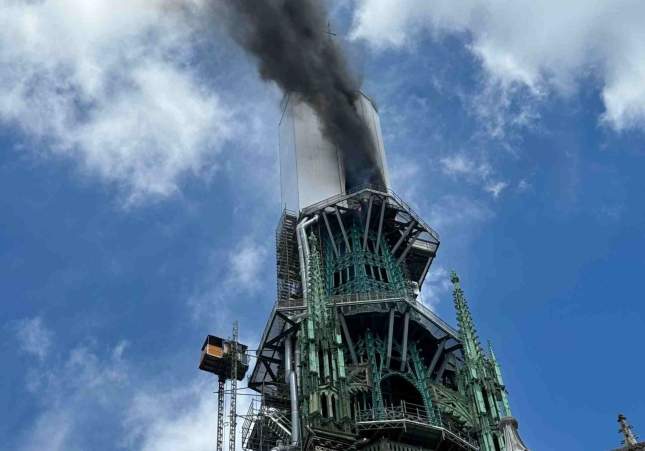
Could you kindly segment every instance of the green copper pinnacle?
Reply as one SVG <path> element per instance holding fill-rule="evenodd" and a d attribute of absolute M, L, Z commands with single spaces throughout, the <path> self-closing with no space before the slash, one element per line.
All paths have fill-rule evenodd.
<path fill-rule="evenodd" d="M 470 400 L 471 408 L 477 420 L 480 432 L 480 445 L 482 451 L 494 451 L 498 449 L 505 450 L 503 435 L 498 427 L 502 418 L 511 416 L 509 403 L 500 368 L 490 343 L 489 344 L 489 355 L 484 354 L 471 313 L 457 274 L 453 271 L 450 276 L 454 287 L 453 296 L 460 336 L 464 352 L 464 365 L 460 374 L 461 384 Z"/>

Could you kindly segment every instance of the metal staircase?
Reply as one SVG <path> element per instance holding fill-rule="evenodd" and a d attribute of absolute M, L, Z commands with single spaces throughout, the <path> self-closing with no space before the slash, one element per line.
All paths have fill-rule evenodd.
<path fill-rule="evenodd" d="M 289 416 L 281 410 L 274 407 L 262 406 L 259 400 L 254 400 L 250 405 L 242 427 L 242 444 L 244 449 L 265 450 L 269 450 L 280 443 L 285 444 L 289 443 L 291 438 L 291 422 Z"/>

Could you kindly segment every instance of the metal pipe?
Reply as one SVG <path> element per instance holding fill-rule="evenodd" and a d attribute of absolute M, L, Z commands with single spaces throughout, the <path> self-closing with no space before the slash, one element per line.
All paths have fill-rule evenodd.
<path fill-rule="evenodd" d="M 408 333 L 409 323 L 409 318 L 410 314 L 409 311 L 406 311 L 404 318 L 403 343 L 402 341 L 402 355 L 400 371 L 404 371 L 406 366 L 407 358 Z"/>
<path fill-rule="evenodd" d="M 395 312 L 395 308 L 391 308 L 389 315 L 388 336 L 387 347 L 386 368 L 389 368 L 390 364 L 392 350 L 393 330 Z"/>
<path fill-rule="evenodd" d="M 291 446 L 297 446 L 299 442 L 299 430 L 300 428 L 299 423 L 298 402 L 296 380 L 295 372 L 291 363 L 292 355 L 292 336 L 285 337 L 285 373 L 287 373 L 288 381 L 290 392 L 291 422 Z"/>
<path fill-rule="evenodd" d="M 296 336 L 294 334 L 294 362 L 296 374 L 296 385 L 299 389 L 301 382 L 301 353 L 299 343 Z"/>
<path fill-rule="evenodd" d="M 284 353 L 285 375 L 285 383 L 289 383 L 289 376 L 292 370 L 292 348 L 291 337 L 287 336 L 284 341 Z"/>
<path fill-rule="evenodd" d="M 309 248 L 305 228 L 314 223 L 318 220 L 318 215 L 316 215 L 310 219 L 303 219 L 296 228 L 297 241 L 298 245 L 300 268 L 303 296 L 304 303 L 307 304 L 307 267 L 309 255 Z"/>
<path fill-rule="evenodd" d="M 292 439 L 291 443 L 295 446 L 299 444 L 299 433 L 300 427 L 299 420 L 298 403 L 296 382 L 295 371 L 292 370 L 290 374 L 290 381 L 289 381 L 291 401 L 291 418 L 292 428 L 291 435 Z"/>

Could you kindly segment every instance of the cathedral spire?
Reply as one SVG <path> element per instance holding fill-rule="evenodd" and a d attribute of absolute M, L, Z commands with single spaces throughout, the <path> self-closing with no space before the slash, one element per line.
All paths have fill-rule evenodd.
<path fill-rule="evenodd" d="M 637 445 L 637 440 L 630 425 L 628 423 L 626 418 L 623 414 L 619 414 L 618 419 L 619 425 L 620 423 L 620 428 L 619 432 L 624 436 L 624 443 L 627 449 L 631 449 L 630 447 Z"/>
<path fill-rule="evenodd" d="M 481 361 L 483 356 L 482 350 L 472 316 L 458 277 L 455 271 L 451 271 L 451 281 L 454 287 L 453 294 L 453 298 L 457 316 L 457 320 L 466 358 L 472 361 Z"/>
<path fill-rule="evenodd" d="M 460 335 L 465 356 L 463 377 L 466 388 L 470 392 L 478 419 L 480 431 L 480 451 L 528 451 L 518 432 L 518 423 L 511 415 L 508 399 L 500 368 L 491 345 L 489 341 L 489 355 L 485 354 L 480 343 L 471 313 L 457 275 L 453 270 L 451 274 L 451 280 L 454 286 L 453 295 Z"/>

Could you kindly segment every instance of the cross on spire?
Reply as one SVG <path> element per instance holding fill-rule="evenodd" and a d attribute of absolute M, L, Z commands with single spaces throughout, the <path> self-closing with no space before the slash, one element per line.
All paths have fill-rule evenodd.
<path fill-rule="evenodd" d="M 333 36 L 337 36 L 337 34 L 333 32 L 332 31 L 331 26 L 329 21 L 328 21 L 326 34 L 332 39 Z"/>

